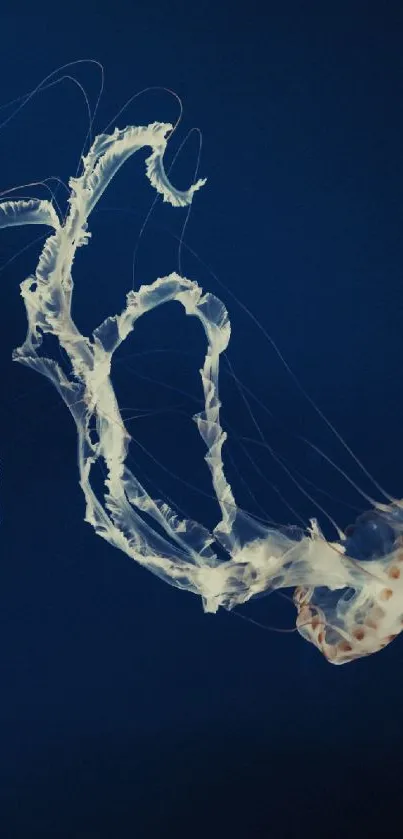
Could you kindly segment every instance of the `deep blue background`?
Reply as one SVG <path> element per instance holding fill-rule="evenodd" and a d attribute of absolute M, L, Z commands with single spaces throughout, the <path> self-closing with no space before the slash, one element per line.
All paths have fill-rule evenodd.
<path fill-rule="evenodd" d="M 0 833 L 6 839 L 39 837 L 281 837 L 394 834 L 402 818 L 402 638 L 380 654 L 341 668 L 331 667 L 297 635 L 265 631 L 231 615 L 204 616 L 199 600 L 165 585 L 101 541 L 83 521 L 83 501 L 77 484 L 75 430 L 68 412 L 47 383 L 11 361 L 12 348 L 23 340 L 26 320 L 17 284 L 36 266 L 37 243 L 2 270 L 0 461 L 1 465 L 0 670 Z M 265 440 L 288 459 L 298 480 L 300 472 L 334 498 L 303 484 L 343 528 L 368 506 L 312 449 L 291 434 L 308 436 L 369 492 L 375 491 L 311 409 L 252 320 L 231 297 L 231 291 L 247 306 L 277 343 L 298 378 L 365 465 L 390 493 L 402 496 L 402 196 L 403 13 L 398 3 L 181 3 L 150 2 L 53 6 L 48 12 L 1 12 L 1 102 L 25 93 L 61 63 L 93 56 L 105 65 L 106 83 L 95 126 L 100 131 L 133 92 L 163 84 L 180 94 L 186 111 L 170 157 L 193 125 L 204 134 L 200 174 L 208 176 L 208 185 L 196 196 L 185 239 L 227 288 L 222 288 L 206 268 L 185 250 L 182 269 L 226 302 L 234 326 L 229 358 L 239 377 L 275 417 L 249 398 Z M 127 422 L 132 434 L 171 474 L 134 444 L 130 455 L 134 471 L 192 515 L 213 526 L 215 510 L 212 500 L 190 489 L 184 480 L 210 493 L 201 446 L 189 417 L 197 408 L 203 341 L 199 327 L 172 305 L 143 320 L 116 360 L 114 380 L 126 417 L 140 410 L 162 412 Z M 76 257 L 75 317 L 86 332 L 122 306 L 131 281 L 133 248 L 154 194 L 145 183 L 142 152 L 123 169 L 89 222 L 94 241 Z M 78 87 L 67 81 L 38 96 L 0 131 L 1 189 L 56 174 L 66 180 L 76 169 L 87 126 L 85 103 Z M 283 498 L 259 476 L 235 438 L 258 436 L 236 387 L 223 369 L 224 422 L 236 432 L 227 450 L 227 466 L 241 505 L 283 523 L 297 522 L 285 502 L 304 520 L 315 514 L 331 536 L 325 516 L 292 484 L 263 449 L 249 443 L 247 451 Z M 134 282 L 148 281 L 177 267 L 177 243 L 184 212 L 158 206 L 140 242 Z M 151 92 L 132 103 L 117 124 L 176 119 L 176 102 L 163 92 Z M 294 609 L 275 595 L 244 607 L 242 614 L 268 625 L 293 627 Z M 32 228 L 1 233 L 1 265 L 43 232 Z M 182 187 L 191 181 L 199 147 L 193 132 L 171 176 Z M 85 64 L 74 71 L 94 104 L 100 75 Z"/>

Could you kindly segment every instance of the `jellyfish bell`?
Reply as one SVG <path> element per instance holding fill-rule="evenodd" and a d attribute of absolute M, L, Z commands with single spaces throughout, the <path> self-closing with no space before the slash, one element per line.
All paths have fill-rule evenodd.
<path fill-rule="evenodd" d="M 401 501 L 396 501 L 388 505 L 379 504 L 375 509 L 358 516 L 355 524 L 349 527 L 343 544 L 333 545 L 336 551 L 341 551 L 353 570 L 355 566 L 357 574 L 354 584 L 341 590 L 332 590 L 331 586 L 299 587 L 295 589 L 294 600 L 298 612 L 297 627 L 302 636 L 316 646 L 331 663 L 338 664 L 346 663 L 381 650 L 399 635 L 403 627 L 403 505 Z"/>

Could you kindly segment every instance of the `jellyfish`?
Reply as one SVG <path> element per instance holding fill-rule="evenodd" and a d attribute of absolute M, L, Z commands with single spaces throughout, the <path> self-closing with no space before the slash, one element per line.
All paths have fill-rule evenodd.
<path fill-rule="evenodd" d="M 173 186 L 164 167 L 164 154 L 173 125 L 155 122 L 146 126 L 130 126 L 97 136 L 82 160 L 81 173 L 69 180 L 68 211 L 63 219 L 52 201 L 39 199 L 0 201 L 0 228 L 34 223 L 50 228 L 34 272 L 19 285 L 27 316 L 27 333 L 23 344 L 14 350 L 13 358 L 51 380 L 70 412 L 77 427 L 79 483 L 85 500 L 85 519 L 101 537 L 172 586 L 200 595 L 205 612 L 214 613 L 221 607 L 230 610 L 261 594 L 291 587 L 297 612 L 296 626 L 302 637 L 311 643 L 333 664 L 343 664 L 379 651 L 401 632 L 403 625 L 403 501 L 391 498 L 388 504 L 376 503 L 333 543 L 325 538 L 316 519 L 311 519 L 309 529 L 267 526 L 240 508 L 225 473 L 222 451 L 227 437 L 220 420 L 219 371 L 220 357 L 230 341 L 231 327 L 225 304 L 192 280 L 175 272 L 128 292 L 123 310 L 106 318 L 89 336 L 81 334 L 72 317 L 73 271 L 76 249 L 90 245 L 89 217 L 111 181 L 128 158 L 145 146 L 151 151 L 145 162 L 145 174 L 155 191 L 173 207 L 187 207 L 206 180 L 199 179 L 184 191 Z M 116 350 L 135 329 L 140 318 L 168 301 L 176 301 L 205 333 L 206 351 L 200 374 L 205 408 L 193 418 L 206 448 L 205 458 L 217 504 L 217 523 L 213 530 L 180 514 L 167 501 L 152 497 L 126 463 L 131 438 L 123 421 L 111 379 L 111 361 Z M 69 360 L 69 372 L 62 368 L 57 358 L 44 355 L 45 335 L 51 335 Z M 105 474 L 101 499 L 94 487 L 94 469 L 101 462 Z"/>

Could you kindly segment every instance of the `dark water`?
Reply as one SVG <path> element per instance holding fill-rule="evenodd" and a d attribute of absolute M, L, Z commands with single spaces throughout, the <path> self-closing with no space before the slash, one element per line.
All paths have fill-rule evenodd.
<path fill-rule="evenodd" d="M 91 57 L 105 65 L 106 80 L 94 127 L 99 132 L 133 93 L 160 84 L 176 91 L 184 102 L 184 116 L 170 158 L 193 125 L 204 134 L 199 173 L 209 181 L 195 199 L 184 241 L 204 262 L 182 249 L 183 272 L 226 301 L 234 325 L 228 359 L 247 392 L 255 424 L 225 361 L 222 375 L 223 420 L 231 435 L 225 462 L 240 504 L 260 517 L 299 526 L 316 515 L 329 538 L 335 536 L 328 515 L 344 528 L 371 507 L 318 452 L 322 450 L 373 498 L 381 496 L 299 391 L 270 344 L 232 295 L 246 305 L 275 341 L 295 375 L 379 483 L 392 495 L 402 496 L 401 273 L 403 15 L 398 5 L 293 3 L 151 3 L 81 6 L 80 13 L 59 4 L 46 14 L 30 5 L 2 13 L 1 102 L 23 95 L 61 63 Z M 28 248 L 2 271 L 0 459 L 1 554 L 0 832 L 5 839 L 200 836 L 284 837 L 394 834 L 401 817 L 402 722 L 402 639 L 374 657 L 336 669 L 298 636 L 261 630 L 233 615 L 204 616 L 198 599 L 164 585 L 99 539 L 83 521 L 84 505 L 77 483 L 75 429 L 66 409 L 45 381 L 10 361 L 12 349 L 24 339 L 25 314 L 17 285 L 37 264 L 40 228 L 4 231 L 0 238 L 0 263 Z M 199 409 L 203 339 L 195 324 L 169 305 L 143 320 L 119 355 L 112 375 L 134 441 L 130 454 L 131 466 L 153 492 L 170 497 L 181 509 L 212 527 L 217 515 L 192 414 Z M 132 254 L 139 243 L 133 281 L 138 285 L 177 268 L 183 212 L 158 205 L 139 242 L 139 231 L 153 199 L 140 154 L 124 167 L 90 220 L 93 242 L 76 256 L 74 317 L 86 333 L 121 307 L 132 282 Z M 66 180 L 75 173 L 88 126 L 87 106 L 78 85 L 66 81 L 35 97 L 0 132 L 1 190 L 55 175 Z M 177 119 L 177 101 L 162 91 L 152 91 L 131 103 L 117 125 Z M 242 609 L 243 614 L 270 626 L 293 627 L 294 609 L 283 598 L 266 597 Z M 171 173 L 183 188 L 193 179 L 200 136 L 193 131 Z M 82 64 L 71 70 L 95 106 L 101 76 L 95 66 Z M 305 495 L 262 444 L 262 438 L 280 455 Z M 46 194 L 30 186 L 24 194 Z M 64 188 L 56 192 L 63 208 Z"/>

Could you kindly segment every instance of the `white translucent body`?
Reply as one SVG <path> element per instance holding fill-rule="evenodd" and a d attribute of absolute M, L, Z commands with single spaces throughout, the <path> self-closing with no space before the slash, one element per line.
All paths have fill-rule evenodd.
<path fill-rule="evenodd" d="M 14 358 L 50 378 L 73 415 L 77 427 L 79 480 L 86 502 L 86 519 L 99 535 L 170 584 L 202 596 L 205 611 L 216 612 L 220 605 L 230 609 L 255 595 L 275 588 L 296 587 L 294 598 L 298 611 L 297 628 L 334 663 L 342 663 L 379 650 L 401 631 L 403 612 L 401 525 L 403 511 L 399 501 L 377 509 L 394 530 L 395 544 L 392 553 L 368 564 L 349 559 L 342 543 L 327 543 L 314 520 L 306 534 L 265 527 L 239 509 L 223 470 L 222 449 L 226 436 L 220 425 L 219 359 L 230 338 L 230 324 L 224 304 L 211 294 L 202 292 L 197 283 L 173 273 L 128 293 L 124 310 L 106 319 L 89 338 L 79 333 L 71 313 L 73 287 L 72 271 L 76 248 L 89 244 L 88 218 L 112 178 L 128 157 L 146 145 L 152 150 L 146 162 L 146 173 L 153 187 L 174 207 L 186 206 L 205 181 L 199 181 L 183 192 L 172 187 L 162 164 L 170 125 L 155 123 L 146 127 L 130 127 L 97 137 L 83 161 L 82 176 L 70 180 L 69 212 L 62 222 L 49 200 L 19 200 L 0 203 L 0 227 L 24 224 L 43 224 L 54 228 L 44 246 L 34 275 L 20 284 L 29 326 L 24 344 L 14 351 Z M 182 519 L 166 502 L 151 497 L 125 464 L 130 437 L 123 423 L 110 378 L 112 354 L 133 330 L 141 315 L 172 299 L 181 304 L 186 314 L 199 320 L 205 332 L 207 349 L 201 377 L 206 409 L 194 418 L 207 448 L 206 458 L 220 511 L 220 520 L 212 533 L 196 521 Z M 52 334 L 70 359 L 72 374 L 68 377 L 56 360 L 40 354 L 43 334 Z M 92 485 L 94 464 L 101 459 L 106 469 L 103 501 L 98 500 Z"/>

